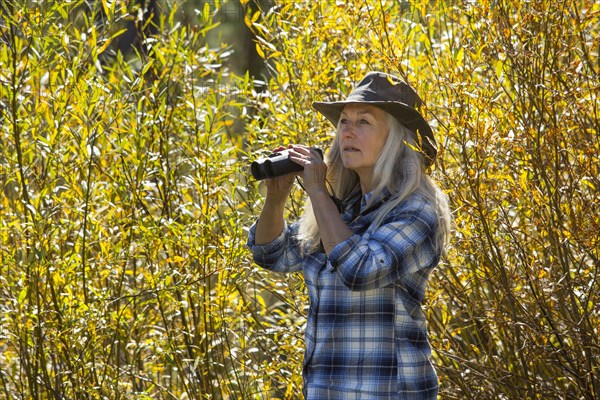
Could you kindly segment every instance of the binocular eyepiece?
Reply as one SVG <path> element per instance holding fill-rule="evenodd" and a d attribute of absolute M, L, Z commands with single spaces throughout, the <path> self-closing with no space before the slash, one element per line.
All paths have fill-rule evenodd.
<path fill-rule="evenodd" d="M 251 163 L 251 170 L 252 174 L 256 180 L 270 179 L 288 174 L 294 172 L 298 172 L 303 170 L 304 167 L 292 161 L 289 157 L 289 150 L 286 149 L 272 153 L 266 157 L 255 161 Z M 321 149 L 317 148 L 312 148 L 320 154 L 321 158 L 323 158 L 323 153 Z"/>

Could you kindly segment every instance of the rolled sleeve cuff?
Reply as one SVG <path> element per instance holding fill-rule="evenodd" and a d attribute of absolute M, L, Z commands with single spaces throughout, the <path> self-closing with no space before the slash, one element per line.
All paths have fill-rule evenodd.
<path fill-rule="evenodd" d="M 354 234 L 347 239 L 339 243 L 334 247 L 329 255 L 329 260 L 333 269 L 336 269 L 348 259 L 355 250 L 355 248 L 361 239 L 361 236 L 357 234 Z"/>
<path fill-rule="evenodd" d="M 272 242 L 263 244 L 257 244 L 255 241 L 256 227 L 257 223 L 255 222 L 250 229 L 247 242 L 247 245 L 251 250 L 255 257 L 263 257 L 272 254 L 283 247 L 285 242 L 285 235 L 288 227 L 286 222 L 284 225 L 282 232 Z"/>

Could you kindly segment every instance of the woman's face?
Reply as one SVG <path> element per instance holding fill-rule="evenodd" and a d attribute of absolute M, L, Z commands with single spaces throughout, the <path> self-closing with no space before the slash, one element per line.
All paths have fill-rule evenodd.
<path fill-rule="evenodd" d="M 386 142 L 389 131 L 386 112 L 374 106 L 362 104 L 349 104 L 343 109 L 338 125 L 338 140 L 341 157 L 344 167 L 353 170 L 359 175 L 363 189 L 370 190 L 374 166 Z"/>

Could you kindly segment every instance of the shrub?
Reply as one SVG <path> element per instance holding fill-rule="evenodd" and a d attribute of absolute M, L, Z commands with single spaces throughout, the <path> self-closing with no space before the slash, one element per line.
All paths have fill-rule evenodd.
<path fill-rule="evenodd" d="M 244 289 L 243 271 L 250 266 L 244 250 L 244 199 L 252 200 L 244 187 L 239 135 L 233 135 L 234 122 L 241 111 L 240 97 L 249 79 L 231 76 L 222 65 L 230 53 L 226 46 L 209 46 L 205 35 L 216 26 L 209 8 L 203 8 L 193 26 L 180 25 L 176 3 L 168 14 L 135 21 L 140 25 L 157 23 L 154 36 L 143 37 L 133 54 L 113 51 L 133 16 L 145 14 L 124 2 L 36 2 L 14 1 L 3 4 L 0 56 L 1 151 L 0 294 L 1 298 L 0 381 L 4 398 L 249 398 L 262 390 L 256 347 L 249 333 L 252 322 L 263 314 L 253 293 Z"/>

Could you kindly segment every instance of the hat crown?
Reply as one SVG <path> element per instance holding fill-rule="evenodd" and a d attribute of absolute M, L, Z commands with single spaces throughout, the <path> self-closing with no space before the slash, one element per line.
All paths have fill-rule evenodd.
<path fill-rule="evenodd" d="M 348 102 L 401 102 L 413 108 L 420 107 L 423 103 L 413 88 L 405 82 L 394 76 L 379 72 L 370 72 L 357 84 L 346 100 Z"/>

